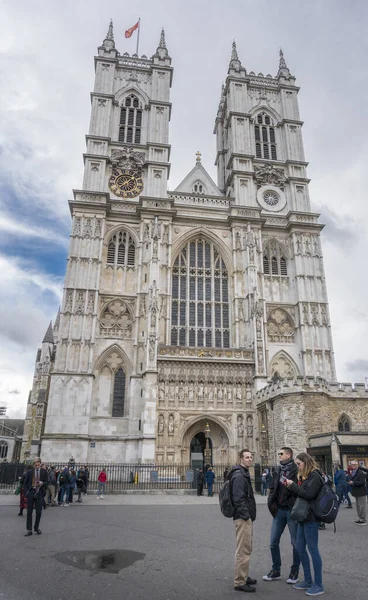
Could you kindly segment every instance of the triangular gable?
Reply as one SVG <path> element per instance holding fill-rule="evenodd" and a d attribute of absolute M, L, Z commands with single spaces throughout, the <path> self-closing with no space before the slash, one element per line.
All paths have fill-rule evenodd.
<path fill-rule="evenodd" d="M 200 193 L 204 195 L 208 195 L 223 196 L 223 195 L 199 160 L 194 167 L 174 191 L 182 193 Z M 195 192 L 193 188 L 197 182 L 201 183 L 204 187 L 204 190 L 201 192 Z"/>

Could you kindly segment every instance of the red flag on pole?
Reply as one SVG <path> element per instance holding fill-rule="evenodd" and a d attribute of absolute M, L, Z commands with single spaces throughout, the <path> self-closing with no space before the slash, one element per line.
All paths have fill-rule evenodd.
<path fill-rule="evenodd" d="M 135 30 L 137 30 L 139 26 L 139 21 L 138 19 L 137 23 L 130 28 L 125 31 L 125 38 L 130 38 Z"/>

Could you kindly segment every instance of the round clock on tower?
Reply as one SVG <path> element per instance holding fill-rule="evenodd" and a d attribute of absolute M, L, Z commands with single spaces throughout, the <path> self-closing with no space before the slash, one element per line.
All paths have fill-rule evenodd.
<path fill-rule="evenodd" d="M 117 196 L 125 198 L 133 198 L 139 195 L 143 189 L 143 182 L 139 172 L 126 169 L 113 169 L 112 174 L 109 180 L 109 189 Z"/>

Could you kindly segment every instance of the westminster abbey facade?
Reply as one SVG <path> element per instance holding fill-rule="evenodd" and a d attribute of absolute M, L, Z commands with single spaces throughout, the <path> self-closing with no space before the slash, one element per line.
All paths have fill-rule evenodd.
<path fill-rule="evenodd" d="M 295 445 L 303 450 L 309 444 L 302 405 L 296 408 L 292 424 L 271 402 L 282 383 L 292 389 L 336 381 L 318 215 L 311 211 L 298 102 L 298 89 L 281 52 L 277 76 L 250 73 L 242 65 L 234 42 L 228 71 L 215 118 L 217 183 L 208 175 L 197 152 L 193 168 L 174 191 L 168 190 L 170 163 L 169 127 L 171 110 L 170 97 L 173 70 L 163 31 L 153 57 L 121 54 L 116 50 L 111 23 L 106 38 L 98 50 L 83 183 L 70 202 L 72 226 L 63 300 L 54 333 L 47 373 L 40 367 L 47 391 L 46 421 L 40 429 L 43 461 L 63 461 L 72 456 L 82 462 L 190 463 L 193 453 L 203 452 L 205 428 L 208 424 L 213 464 L 234 462 L 238 449 L 248 446 L 262 462 L 275 460 L 276 445 L 295 435 Z"/>

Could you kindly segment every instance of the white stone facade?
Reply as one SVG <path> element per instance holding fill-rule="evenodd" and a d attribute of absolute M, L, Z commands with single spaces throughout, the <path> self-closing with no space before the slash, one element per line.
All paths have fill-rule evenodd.
<path fill-rule="evenodd" d="M 169 128 L 172 69 L 163 33 L 157 51 L 151 59 L 117 53 L 111 28 L 95 60 L 96 72 L 82 190 L 75 190 L 70 206 L 73 220 L 64 293 L 42 445 L 43 461 L 66 461 L 72 454 L 78 462 L 190 462 L 190 443 L 209 421 L 214 462 L 233 462 L 237 450 L 247 445 L 260 457 L 259 429 L 255 393 L 272 377 L 319 376 L 334 382 L 335 370 L 318 216 L 311 212 L 297 96 L 298 90 L 282 56 L 277 77 L 247 74 L 234 48 L 216 119 L 218 184 L 213 183 L 197 155 L 196 165 L 174 192 L 167 189 L 170 166 Z"/>

